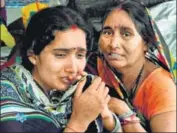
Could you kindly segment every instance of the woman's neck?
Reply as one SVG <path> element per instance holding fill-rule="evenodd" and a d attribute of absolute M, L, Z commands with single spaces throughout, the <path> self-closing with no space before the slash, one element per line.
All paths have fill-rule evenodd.
<path fill-rule="evenodd" d="M 124 71 L 121 71 L 122 75 L 122 78 L 121 79 L 123 83 L 126 88 L 127 92 L 130 92 L 132 88 L 133 88 L 138 76 L 139 75 L 142 68 L 143 66 L 143 70 L 142 70 L 140 78 L 138 83 L 137 88 L 141 85 L 145 78 L 147 78 L 150 74 L 152 72 L 159 67 L 147 59 L 144 59 L 144 61 L 138 63 L 133 65 L 132 67 L 125 68 Z"/>
<path fill-rule="evenodd" d="M 49 89 L 46 88 L 45 85 L 43 85 L 40 81 L 38 77 L 37 71 L 33 70 L 32 73 L 33 78 L 36 83 L 38 86 L 44 93 L 45 94 L 48 96 Z"/>
<path fill-rule="evenodd" d="M 140 76 L 139 78 L 141 79 L 142 74 L 143 74 L 145 62 L 145 59 L 141 61 L 139 61 L 135 64 L 134 64 L 131 66 L 125 67 L 127 68 L 122 69 L 121 74 L 122 72 L 122 77 L 121 79 L 127 91 L 130 92 L 132 88 L 133 88 L 138 77 L 139 76 Z M 139 75 L 140 73 L 141 75 Z"/>

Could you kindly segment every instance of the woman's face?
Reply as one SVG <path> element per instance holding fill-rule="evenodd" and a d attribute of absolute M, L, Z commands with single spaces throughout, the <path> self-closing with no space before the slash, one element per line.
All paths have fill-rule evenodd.
<path fill-rule="evenodd" d="M 103 53 L 105 58 L 110 65 L 116 69 L 122 70 L 120 69 L 124 68 L 127 68 L 144 59 L 144 51 L 146 50 L 146 46 L 145 43 L 138 32 L 135 27 L 135 25 L 127 13 L 123 10 L 119 9 L 116 9 L 111 12 L 110 12 L 105 21 L 103 25 L 103 28 L 100 36 L 99 43 L 99 48 Z"/>
<path fill-rule="evenodd" d="M 55 34 L 55 39 L 41 51 L 40 55 L 34 55 L 30 57 L 29 56 L 30 61 L 34 64 L 33 75 L 34 79 L 44 88 L 48 90 L 52 89 L 56 89 L 62 91 L 66 90 L 76 79 L 80 72 L 84 70 L 86 63 L 86 54 L 87 50 L 86 45 L 86 35 L 84 31 L 78 28 L 74 28 L 76 29 L 69 29 L 65 31 L 56 31 Z"/>

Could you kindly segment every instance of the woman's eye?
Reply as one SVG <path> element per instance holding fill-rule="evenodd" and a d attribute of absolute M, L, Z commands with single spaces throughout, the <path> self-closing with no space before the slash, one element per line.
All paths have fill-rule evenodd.
<path fill-rule="evenodd" d="M 113 34 L 113 32 L 109 30 L 104 30 L 103 29 L 102 34 L 108 36 L 112 36 Z"/>
<path fill-rule="evenodd" d="M 86 54 L 84 53 L 80 54 L 77 54 L 77 57 L 80 58 L 85 58 L 86 56 Z"/>
<path fill-rule="evenodd" d="M 131 35 L 131 33 L 129 32 L 124 32 L 121 34 L 125 37 L 130 37 Z"/>
<path fill-rule="evenodd" d="M 62 58 L 66 56 L 66 54 L 55 54 L 55 57 L 60 58 Z"/>

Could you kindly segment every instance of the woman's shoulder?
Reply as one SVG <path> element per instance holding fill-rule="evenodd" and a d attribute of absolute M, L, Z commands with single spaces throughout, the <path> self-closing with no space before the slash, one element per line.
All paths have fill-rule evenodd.
<path fill-rule="evenodd" d="M 155 96 L 159 94 L 163 95 L 161 94 L 167 95 L 167 92 L 169 96 L 170 95 L 174 93 L 175 93 L 176 89 L 176 85 L 170 73 L 164 69 L 160 67 L 158 68 L 157 68 L 150 73 L 143 82 L 140 86 L 140 88 L 139 88 L 137 93 L 140 94 L 148 96 Z"/>
<path fill-rule="evenodd" d="M 21 79 L 22 79 L 23 75 L 20 70 L 21 70 L 22 66 L 20 65 L 14 64 L 16 65 L 13 65 L 2 70 L 1 75 L 1 100 L 4 99 L 11 99 L 19 101 L 22 101 L 21 96 L 19 92 L 20 92 L 20 89 L 23 89 L 25 87 L 24 84 Z"/>
<path fill-rule="evenodd" d="M 153 117 L 154 115 L 169 111 L 176 109 L 176 86 L 172 78 L 170 73 L 164 69 L 160 67 L 158 68 L 157 68 L 148 75 L 148 76 L 141 85 L 137 92 L 136 96 L 134 100 L 134 104 L 146 112 L 144 112 L 145 116 L 149 119 Z"/>
<path fill-rule="evenodd" d="M 5 82 L 5 81 L 10 83 L 10 82 L 14 84 L 17 83 L 19 83 L 20 79 L 19 76 L 20 78 L 20 69 L 23 67 L 21 65 L 15 64 L 14 65 L 4 68 L 1 72 L 1 82 Z"/>
<path fill-rule="evenodd" d="M 157 68 L 149 74 L 147 78 L 146 78 L 144 82 L 146 82 L 148 84 L 156 85 L 161 86 L 168 85 L 172 86 L 170 85 L 175 85 L 175 84 L 172 77 L 171 73 L 161 67 Z"/>

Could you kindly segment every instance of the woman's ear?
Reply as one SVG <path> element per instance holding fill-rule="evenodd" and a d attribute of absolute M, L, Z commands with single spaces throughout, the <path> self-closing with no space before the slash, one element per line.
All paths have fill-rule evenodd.
<path fill-rule="evenodd" d="M 146 41 L 144 44 L 144 49 L 143 49 L 145 53 L 148 51 L 148 43 Z"/>
<path fill-rule="evenodd" d="M 36 60 L 37 58 L 35 54 L 31 54 L 33 55 L 28 56 L 29 61 L 34 65 L 36 65 Z"/>

